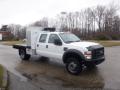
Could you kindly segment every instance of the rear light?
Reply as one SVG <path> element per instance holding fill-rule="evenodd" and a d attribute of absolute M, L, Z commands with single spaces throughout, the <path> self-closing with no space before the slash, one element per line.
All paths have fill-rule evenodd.
<path fill-rule="evenodd" d="M 85 52 L 84 53 L 85 57 L 88 59 L 92 59 L 92 52 L 91 51 L 87 51 Z"/>

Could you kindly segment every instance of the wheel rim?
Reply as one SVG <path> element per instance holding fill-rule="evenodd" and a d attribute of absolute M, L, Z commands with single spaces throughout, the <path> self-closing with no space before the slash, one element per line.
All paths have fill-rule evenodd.
<path fill-rule="evenodd" d="M 25 53 L 24 50 L 21 50 L 20 53 L 20 57 L 23 59 L 25 57 Z"/>
<path fill-rule="evenodd" d="M 73 73 L 76 72 L 77 64 L 74 62 L 70 62 L 68 66 L 69 71 Z"/>

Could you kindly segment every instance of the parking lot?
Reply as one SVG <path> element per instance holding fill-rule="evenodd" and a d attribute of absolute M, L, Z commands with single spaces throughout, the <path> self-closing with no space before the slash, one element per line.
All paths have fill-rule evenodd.
<path fill-rule="evenodd" d="M 0 64 L 1 64 L 5 67 L 11 72 L 19 77 L 24 80 L 25 78 L 23 77 L 26 77 L 34 83 L 35 85 L 40 86 L 44 88 L 50 88 L 48 87 L 57 88 L 59 87 L 64 88 L 100 88 L 115 89 L 119 89 L 120 87 L 120 78 L 119 80 L 120 74 L 120 46 L 114 47 L 109 47 L 105 48 L 105 53 L 106 61 L 103 63 L 97 66 L 97 68 L 90 70 L 86 69 L 78 76 L 74 76 L 69 74 L 65 69 L 64 64 L 63 65 L 61 61 L 53 60 L 55 59 L 50 59 L 50 60 L 38 57 L 34 57 L 34 56 L 29 60 L 31 61 L 21 61 L 18 55 L 18 51 L 11 48 L 13 47 L 9 46 L 0 45 Z"/>

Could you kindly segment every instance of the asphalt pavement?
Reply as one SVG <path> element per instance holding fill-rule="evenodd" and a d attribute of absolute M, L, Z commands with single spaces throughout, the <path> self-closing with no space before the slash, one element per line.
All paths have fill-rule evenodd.
<path fill-rule="evenodd" d="M 21 61 L 21 59 L 19 57 L 17 50 L 14 49 L 10 46 L 0 45 L 0 64 L 2 64 L 10 73 L 10 78 L 11 76 L 10 83 L 10 90 L 41 90 L 39 89 L 49 90 L 50 88 L 50 87 L 54 89 L 57 88 L 82 88 L 80 87 L 87 88 L 99 88 L 103 89 L 120 90 L 120 78 L 119 80 L 120 74 L 120 46 L 114 47 L 109 47 L 105 48 L 105 53 L 106 61 L 103 63 L 99 65 L 93 70 L 86 70 L 82 72 L 79 76 L 75 76 L 71 75 L 66 71 L 64 66 L 61 61 L 53 60 L 55 59 L 45 60 L 39 60 L 39 57 L 35 58 L 36 57 L 32 57 L 30 61 L 28 62 Z M 18 88 L 14 89 L 12 89 L 16 87 Z M 15 86 L 15 87 L 13 86 L 14 84 Z M 27 88 L 24 88 L 25 87 Z"/>

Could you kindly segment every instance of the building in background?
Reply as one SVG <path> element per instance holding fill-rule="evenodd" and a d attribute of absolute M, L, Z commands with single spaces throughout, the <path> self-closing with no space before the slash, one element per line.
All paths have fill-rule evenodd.
<path fill-rule="evenodd" d="M 0 34 L 0 41 L 2 41 L 2 34 Z"/>
<path fill-rule="evenodd" d="M 5 40 L 7 40 L 9 37 L 11 33 L 10 32 L 8 29 L 8 25 L 3 25 L 0 30 L 0 39 Z"/>

